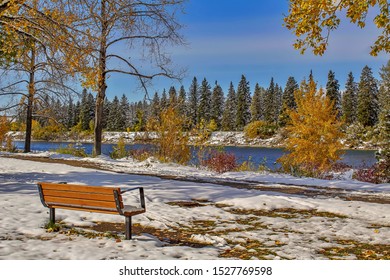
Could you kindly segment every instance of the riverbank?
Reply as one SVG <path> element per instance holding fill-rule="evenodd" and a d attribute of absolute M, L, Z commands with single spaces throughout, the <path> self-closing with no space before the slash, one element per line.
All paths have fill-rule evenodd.
<path fill-rule="evenodd" d="M 258 138 L 250 139 L 246 137 L 244 132 L 222 131 L 218 131 L 216 132 L 212 132 L 209 138 L 205 143 L 205 145 L 217 147 L 223 146 L 224 147 L 253 147 L 276 148 L 284 148 L 285 144 L 285 139 L 282 134 L 278 133 L 273 137 L 266 139 L 262 139 Z M 119 139 L 123 138 L 126 144 L 151 144 L 158 136 L 152 132 L 103 132 L 102 138 L 102 142 L 108 144 L 117 144 Z M 75 136 L 69 134 L 47 142 L 58 142 L 85 143 L 94 143 L 93 134 L 86 134 Z M 355 144 L 349 143 L 347 140 L 343 140 L 344 149 L 359 150 L 377 150 L 378 148 L 376 144 L 371 142 L 360 142 L 359 144 L 353 143 Z M 25 132 L 9 132 L 8 134 L 14 141 L 24 141 L 25 136 Z M 190 146 L 196 142 L 190 139 Z M 46 141 L 44 140 L 32 139 L 32 141 Z"/>

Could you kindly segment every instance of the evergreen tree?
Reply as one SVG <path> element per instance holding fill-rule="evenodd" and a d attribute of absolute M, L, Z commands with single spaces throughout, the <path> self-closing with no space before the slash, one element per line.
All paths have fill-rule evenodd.
<path fill-rule="evenodd" d="M 189 116 L 192 126 L 196 126 L 198 124 L 199 120 L 198 108 L 199 98 L 199 85 L 196 77 L 194 77 L 191 84 L 189 91 L 188 104 L 188 112 Z"/>
<path fill-rule="evenodd" d="M 354 81 L 354 77 L 352 72 L 351 71 L 348 75 L 347 82 L 346 81 L 345 91 L 342 98 L 342 113 L 344 122 L 349 125 L 355 122 L 356 121 L 356 117 L 357 95 L 357 86 L 355 82 Z"/>
<path fill-rule="evenodd" d="M 80 100 L 79 99 L 76 103 L 74 110 L 73 120 L 73 124 L 76 125 L 78 124 L 80 120 L 81 106 Z"/>
<path fill-rule="evenodd" d="M 341 111 L 340 98 L 341 100 L 339 88 L 340 87 L 338 81 L 335 77 L 335 73 L 333 71 L 329 71 L 328 76 L 328 80 L 326 86 L 326 95 L 334 104 L 334 109 L 338 116 L 340 116 Z"/>
<path fill-rule="evenodd" d="M 222 126 L 222 119 L 224 104 L 224 94 L 222 89 L 220 85 L 216 82 L 212 93 L 211 102 L 211 119 L 215 121 L 218 130 L 220 130 Z"/>
<path fill-rule="evenodd" d="M 382 67 L 380 73 L 381 81 L 379 101 L 380 106 L 379 123 L 379 130 L 380 148 L 377 154 L 378 164 L 378 171 L 383 178 L 388 178 L 383 180 L 384 183 L 390 183 L 390 59 L 386 65 Z"/>
<path fill-rule="evenodd" d="M 169 106 L 169 101 L 167 97 L 166 91 L 164 88 L 160 101 L 160 105 L 161 111 L 166 110 Z"/>
<path fill-rule="evenodd" d="M 75 117 L 75 105 L 74 105 L 72 97 L 70 96 L 68 101 L 67 112 L 67 118 L 66 125 L 67 129 L 69 129 L 73 127 L 77 123 L 74 123 Z"/>
<path fill-rule="evenodd" d="M 224 108 L 222 119 L 222 129 L 226 131 L 234 131 L 236 128 L 235 121 L 236 123 L 236 112 L 237 106 L 236 97 L 236 93 L 232 82 L 231 81 L 227 97 Z"/>
<path fill-rule="evenodd" d="M 238 86 L 237 93 L 237 102 L 236 123 L 236 128 L 239 130 L 243 130 L 244 127 L 249 123 L 251 118 L 250 111 L 250 106 L 251 100 L 249 82 L 247 82 L 246 78 L 243 74 L 242 76 Z"/>
<path fill-rule="evenodd" d="M 265 93 L 264 102 L 264 120 L 269 123 L 270 123 L 274 122 L 275 118 L 275 110 L 276 112 L 275 106 L 275 102 L 274 102 L 276 94 L 276 90 L 273 77 L 271 79 L 270 85 L 268 88 Z"/>
<path fill-rule="evenodd" d="M 274 106 L 274 111 L 273 122 L 277 123 L 282 109 L 282 102 L 283 90 L 281 86 L 279 86 L 276 82 L 275 87 Z"/>
<path fill-rule="evenodd" d="M 129 115 L 130 111 L 130 105 L 127 97 L 123 94 L 120 101 L 120 117 L 118 121 L 118 126 L 119 130 L 123 131 L 126 130 L 127 127 L 129 127 L 130 121 L 129 123 L 130 117 Z"/>
<path fill-rule="evenodd" d="M 200 95 L 198 111 L 199 115 L 199 120 L 204 120 L 207 124 L 211 119 L 211 87 L 206 79 L 207 78 L 204 78 L 201 85 L 200 90 Z"/>
<path fill-rule="evenodd" d="M 122 118 L 120 102 L 117 96 L 116 95 L 111 103 L 110 110 L 107 122 L 107 129 L 110 131 L 118 131 L 122 130 L 121 123 Z"/>
<path fill-rule="evenodd" d="M 282 100 L 282 105 L 281 112 L 279 116 L 279 124 L 280 126 L 284 126 L 290 121 L 289 114 L 288 115 L 289 110 L 296 109 L 296 104 L 294 94 L 296 90 L 298 90 L 299 87 L 295 79 L 295 78 L 290 76 L 287 81 L 285 89 L 283 93 Z"/>
<path fill-rule="evenodd" d="M 155 92 L 154 96 L 151 103 L 151 117 L 154 119 L 158 120 L 160 116 L 161 112 L 160 105 L 160 100 L 159 96 L 157 92 Z"/>
<path fill-rule="evenodd" d="M 144 112 L 144 119 L 145 123 L 144 127 L 146 124 L 146 122 L 149 118 L 150 120 L 151 114 L 151 108 L 149 104 L 149 103 L 145 97 L 142 103 L 142 109 Z M 145 127 L 144 128 L 145 130 Z"/>
<path fill-rule="evenodd" d="M 146 122 L 146 118 L 145 111 L 143 105 L 144 104 L 140 101 L 135 105 L 136 110 L 133 128 L 136 132 L 145 130 Z M 168 110 L 169 106 L 165 109 Z M 163 96 L 165 91 L 164 89 Z M 166 94 L 165 95 L 166 97 Z"/>
<path fill-rule="evenodd" d="M 358 88 L 357 118 L 359 122 L 365 126 L 373 126 L 377 123 L 378 119 L 378 113 L 379 109 L 378 104 L 378 91 L 377 84 L 372 72 L 371 67 L 365 66 L 362 71 Z"/>
<path fill-rule="evenodd" d="M 264 118 L 264 99 L 265 89 L 261 87 L 260 87 L 258 83 L 256 83 L 255 88 L 250 107 L 251 117 L 251 122 L 256 121 L 263 120 Z"/>
<path fill-rule="evenodd" d="M 175 108 L 177 103 L 177 92 L 174 86 L 171 86 L 169 90 L 169 106 Z"/>
<path fill-rule="evenodd" d="M 380 73 L 379 72 L 381 78 L 380 89 L 378 96 L 379 107 L 380 111 L 379 113 L 380 115 L 385 114 L 387 114 L 387 112 L 390 108 L 390 60 L 389 60 L 386 65 L 385 65 L 381 68 Z"/>
<path fill-rule="evenodd" d="M 80 110 L 80 115 L 81 129 L 84 130 L 90 130 L 90 123 L 92 119 L 93 121 L 95 109 L 95 104 L 93 95 L 91 93 L 87 93 L 87 89 L 84 89 L 82 93 L 81 105 Z"/>
<path fill-rule="evenodd" d="M 179 91 L 178 102 L 178 112 L 180 116 L 186 116 L 187 114 L 187 109 L 186 94 L 186 90 L 185 92 L 184 86 L 181 86 Z"/>
<path fill-rule="evenodd" d="M 110 112 L 111 106 L 111 102 L 107 99 L 109 98 L 105 97 L 103 107 L 103 112 L 102 125 L 103 129 L 107 129 L 107 124 Z"/>

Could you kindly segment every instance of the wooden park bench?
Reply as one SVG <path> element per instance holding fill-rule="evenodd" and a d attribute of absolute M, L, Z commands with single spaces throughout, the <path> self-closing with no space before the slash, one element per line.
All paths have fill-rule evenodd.
<path fill-rule="evenodd" d="M 59 208 L 71 210 L 94 212 L 110 214 L 117 214 L 125 216 L 125 236 L 126 240 L 131 239 L 132 232 L 131 231 L 132 224 L 131 217 L 146 212 L 145 204 L 144 191 L 142 187 L 122 190 L 117 187 L 88 186 L 63 183 L 58 183 L 38 182 L 38 188 L 41 201 L 44 206 L 50 209 L 50 222 L 55 223 L 55 209 Z M 138 189 L 139 189 L 140 201 L 140 207 L 137 207 L 123 204 L 122 193 Z"/>

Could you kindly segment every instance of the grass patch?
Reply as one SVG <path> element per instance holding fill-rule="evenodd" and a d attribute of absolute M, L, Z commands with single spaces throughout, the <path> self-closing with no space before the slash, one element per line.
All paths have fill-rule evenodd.
<path fill-rule="evenodd" d="M 244 260 L 256 259 L 263 260 L 270 259 L 266 256 L 275 256 L 276 254 L 267 248 L 260 242 L 257 240 L 246 239 L 248 240 L 245 242 L 235 242 L 231 240 L 227 240 L 229 244 L 235 246 L 231 249 L 227 249 L 220 253 L 218 257 L 229 258 L 235 258 Z"/>
<path fill-rule="evenodd" d="M 113 238 L 117 240 L 121 240 L 118 234 L 119 233 L 114 230 L 102 230 L 106 227 L 102 226 L 98 223 L 95 228 L 101 230 L 99 231 L 92 227 L 78 227 L 80 228 L 71 227 L 65 224 L 61 223 L 56 223 L 48 222 L 44 227 L 48 233 L 54 232 L 68 236 L 83 236 L 90 239 L 99 238 Z M 121 228 L 124 232 L 124 225 L 122 224 Z M 83 229 L 91 229 L 94 231 L 86 230 Z M 114 226 L 114 229 L 117 229 L 117 226 Z M 110 228 L 111 229 L 111 225 Z"/>
<path fill-rule="evenodd" d="M 55 223 L 51 221 L 48 222 L 48 223 L 44 225 L 44 229 L 45 228 L 47 232 L 58 232 L 62 229 L 62 225 L 58 223 Z"/>
<path fill-rule="evenodd" d="M 252 210 L 240 209 L 223 209 L 226 211 L 233 214 L 240 215 L 253 215 L 259 217 L 264 216 L 268 217 L 277 218 L 292 219 L 301 217 L 306 218 L 319 217 L 344 219 L 348 218 L 347 216 L 333 213 L 329 212 L 313 210 L 302 210 L 291 208 L 281 208 L 279 209 L 275 209 L 271 211 L 263 210 L 256 210 L 250 209 Z M 221 207 L 218 204 L 217 207 Z"/>
<path fill-rule="evenodd" d="M 205 204 L 197 202 L 198 201 L 174 201 L 165 203 L 171 206 L 177 206 L 187 208 L 203 207 L 206 206 Z"/>
<path fill-rule="evenodd" d="M 359 260 L 390 260 L 390 244 L 375 244 L 361 243 L 357 241 L 353 240 L 336 240 L 337 243 L 342 246 L 331 247 L 323 249 L 319 252 L 330 259 L 335 260 L 344 259 L 350 256 L 355 256 Z"/>

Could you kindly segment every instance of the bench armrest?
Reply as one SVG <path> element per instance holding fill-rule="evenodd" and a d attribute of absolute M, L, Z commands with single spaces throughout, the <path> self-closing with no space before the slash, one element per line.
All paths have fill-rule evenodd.
<path fill-rule="evenodd" d="M 144 188 L 142 187 L 138 187 L 134 188 L 128 188 L 123 190 L 123 191 L 121 190 L 120 194 L 127 193 L 125 192 L 133 191 L 138 189 L 139 191 L 140 199 L 141 209 L 142 207 L 145 211 L 146 209 L 146 207 L 144 193 Z"/>

